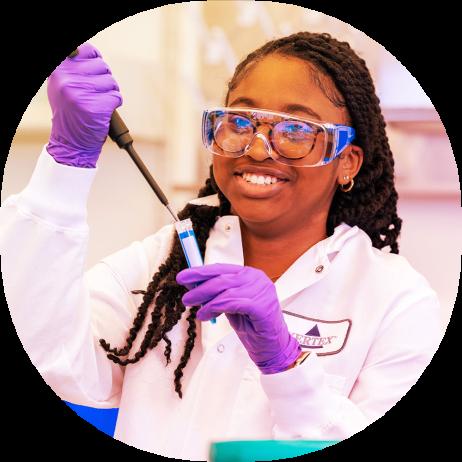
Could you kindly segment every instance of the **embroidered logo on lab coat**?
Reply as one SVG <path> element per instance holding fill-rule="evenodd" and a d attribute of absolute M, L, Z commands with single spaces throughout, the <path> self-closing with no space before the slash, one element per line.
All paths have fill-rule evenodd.
<path fill-rule="evenodd" d="M 318 356 L 335 354 L 341 351 L 344 347 L 348 338 L 352 323 L 350 319 L 346 319 L 337 321 L 328 321 L 310 318 L 283 310 L 285 320 L 290 332 L 299 342 L 303 350 L 308 351 L 315 351 Z"/>

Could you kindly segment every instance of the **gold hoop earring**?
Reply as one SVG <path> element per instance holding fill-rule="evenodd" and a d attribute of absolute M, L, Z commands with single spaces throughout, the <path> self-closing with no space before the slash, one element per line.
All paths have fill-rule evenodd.
<path fill-rule="evenodd" d="M 351 191 L 354 185 L 354 179 L 352 178 L 349 185 L 345 190 L 344 186 L 346 185 L 341 184 L 339 185 L 339 189 L 343 192 L 345 193 Z M 349 176 L 344 176 L 344 180 L 348 180 L 349 178 Z"/>

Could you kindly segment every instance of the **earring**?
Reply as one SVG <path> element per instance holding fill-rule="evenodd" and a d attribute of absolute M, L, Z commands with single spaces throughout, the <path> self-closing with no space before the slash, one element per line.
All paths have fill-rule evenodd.
<path fill-rule="evenodd" d="M 346 185 L 341 184 L 339 185 L 339 189 L 343 192 L 348 192 L 352 189 L 354 185 L 354 182 L 353 177 L 350 181 L 350 185 L 345 190 L 344 186 Z M 347 181 L 351 178 L 347 175 L 342 178 L 346 181 Z"/>

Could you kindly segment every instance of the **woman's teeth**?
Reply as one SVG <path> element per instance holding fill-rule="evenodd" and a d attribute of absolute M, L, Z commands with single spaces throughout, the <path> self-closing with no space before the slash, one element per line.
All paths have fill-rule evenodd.
<path fill-rule="evenodd" d="M 275 177 L 267 176 L 262 176 L 253 174 L 243 173 L 242 178 L 248 182 L 253 184 L 257 184 L 264 185 L 273 184 L 279 181 L 285 181 Z"/>

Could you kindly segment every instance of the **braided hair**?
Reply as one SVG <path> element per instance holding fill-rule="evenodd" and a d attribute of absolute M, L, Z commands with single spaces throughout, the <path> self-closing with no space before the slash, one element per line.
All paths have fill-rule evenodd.
<path fill-rule="evenodd" d="M 364 60 L 355 53 L 347 42 L 340 42 L 327 33 L 301 32 L 270 41 L 248 55 L 236 68 L 234 74 L 228 83 L 228 89 L 225 101 L 227 106 L 229 92 L 236 87 L 252 66 L 268 55 L 275 54 L 302 59 L 313 69 L 312 78 L 334 105 L 347 108 L 349 122 L 356 130 L 356 144 L 364 150 L 363 164 L 357 175 L 354 188 L 349 193 L 336 192 L 332 200 L 326 224 L 327 235 L 332 235 L 336 226 L 343 222 L 352 226 L 356 225 L 368 234 L 374 247 L 380 249 L 389 246 L 391 253 L 399 253 L 397 240 L 400 233 L 402 220 L 398 217 L 396 208 L 398 196 L 394 184 L 394 162 L 385 129 L 385 123 L 370 73 Z M 165 351 L 166 365 L 170 364 L 171 344 L 167 334 L 177 324 L 186 309 L 181 300 L 187 289 L 176 282 L 176 273 L 188 267 L 176 231 L 172 230 L 174 237 L 170 254 L 154 275 L 146 290 L 133 290 L 132 294 L 143 294 L 143 300 L 123 348 L 112 348 L 104 339 L 100 339 L 100 345 L 109 353 L 107 357 L 116 363 L 123 365 L 137 362 L 162 340 L 166 343 Z M 231 204 L 220 190 L 213 175 L 213 166 L 210 164 L 210 176 L 198 193 L 198 198 L 218 193 L 219 206 L 187 204 L 178 214 L 180 219 L 191 218 L 200 250 L 203 256 L 210 230 L 219 217 L 230 214 Z M 187 330 L 188 336 L 181 359 L 174 372 L 175 391 L 182 399 L 181 380 L 184 369 L 189 360 L 196 338 L 196 313 L 200 307 L 192 307 L 186 319 L 189 325 Z M 132 358 L 120 359 L 127 355 L 146 317 L 148 307 L 153 304 L 150 323 L 139 350 Z"/>

